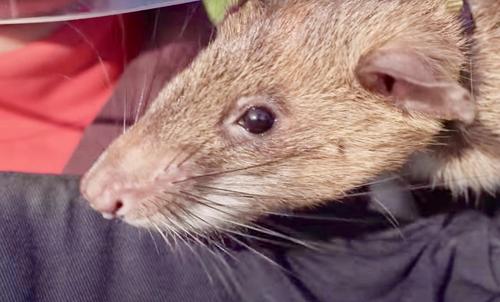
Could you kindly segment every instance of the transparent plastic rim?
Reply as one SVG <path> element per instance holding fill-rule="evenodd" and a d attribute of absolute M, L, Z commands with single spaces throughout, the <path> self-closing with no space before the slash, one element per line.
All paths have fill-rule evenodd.
<path fill-rule="evenodd" d="M 78 0 L 62 9 L 54 12 L 31 16 L 27 16 L 28 12 L 23 12 L 21 6 L 17 7 L 16 0 L 0 0 L 0 11 L 4 11 L 4 15 L 0 17 L 0 25 L 38 23 L 66 21 L 90 18 L 107 16 L 134 12 L 180 4 L 192 2 L 196 2 L 199 0 Z M 49 0 L 37 0 L 40 1 L 51 1 Z"/>

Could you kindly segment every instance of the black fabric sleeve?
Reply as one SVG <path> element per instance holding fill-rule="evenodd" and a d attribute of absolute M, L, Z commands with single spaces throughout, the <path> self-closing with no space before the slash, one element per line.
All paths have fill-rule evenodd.
<path fill-rule="evenodd" d="M 198 244 L 184 245 L 177 241 L 172 250 L 159 234 L 137 229 L 115 221 L 108 221 L 92 211 L 78 193 L 78 178 L 13 174 L 0 174 L 0 301 L 247 301 L 450 301 L 500 301 L 500 237 L 498 220 L 472 211 L 434 217 L 416 222 L 400 229 L 377 232 L 354 238 L 336 237 L 327 239 L 314 249 L 302 246 L 276 248 L 248 242 L 240 246 L 227 245 L 224 252 L 218 249 L 209 250 Z M 295 222 L 295 226 L 302 227 L 301 222 Z"/>

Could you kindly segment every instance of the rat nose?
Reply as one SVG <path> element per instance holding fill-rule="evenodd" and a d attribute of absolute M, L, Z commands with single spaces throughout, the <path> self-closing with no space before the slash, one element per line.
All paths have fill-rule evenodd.
<path fill-rule="evenodd" d="M 99 195 L 88 198 L 90 197 L 86 194 L 83 194 L 89 202 L 92 208 L 102 214 L 104 218 L 109 219 L 125 216 L 128 211 L 130 210 L 132 201 L 130 198 L 126 198 L 126 196 L 121 196 L 120 191 L 116 192 L 104 190 Z"/>
<path fill-rule="evenodd" d="M 121 216 L 124 214 L 122 210 L 124 208 L 124 204 L 122 200 L 120 199 L 110 199 L 106 200 L 100 199 L 95 202 L 91 203 L 91 206 L 97 211 L 98 211 L 102 214 L 104 218 L 108 219 L 112 219 L 116 217 Z"/>
<path fill-rule="evenodd" d="M 114 183 L 89 181 L 87 177 L 84 177 L 81 182 L 80 190 L 84 198 L 89 202 L 91 207 L 102 214 L 105 219 L 112 219 L 118 217 L 123 217 L 133 209 L 139 197 L 135 191 L 120 186 L 112 185 Z"/>

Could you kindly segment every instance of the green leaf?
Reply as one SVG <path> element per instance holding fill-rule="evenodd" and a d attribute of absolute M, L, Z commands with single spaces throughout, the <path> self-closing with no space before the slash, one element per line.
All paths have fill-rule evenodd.
<path fill-rule="evenodd" d="M 235 3 L 236 3 L 236 0 L 203 0 L 204 5 L 207 12 L 208 16 L 213 23 L 216 24 L 220 23 L 224 18 L 227 10 Z"/>

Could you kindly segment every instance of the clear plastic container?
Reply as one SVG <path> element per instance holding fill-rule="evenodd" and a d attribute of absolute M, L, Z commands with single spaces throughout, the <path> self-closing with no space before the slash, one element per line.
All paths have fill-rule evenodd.
<path fill-rule="evenodd" d="M 0 25 L 9 24 L 41 23 L 46 22 L 62 21 L 98 17 L 138 11 L 191 2 L 195 2 L 197 0 L 0 0 Z"/>

